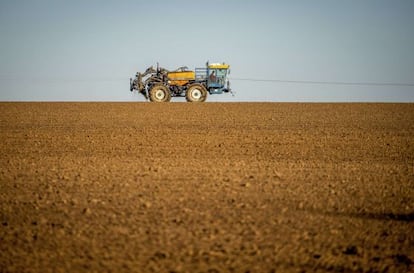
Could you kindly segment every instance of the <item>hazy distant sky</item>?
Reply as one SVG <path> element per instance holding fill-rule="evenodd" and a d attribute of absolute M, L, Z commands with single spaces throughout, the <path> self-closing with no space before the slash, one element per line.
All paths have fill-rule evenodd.
<path fill-rule="evenodd" d="M 143 101 L 142 97 L 129 91 L 129 77 L 157 63 L 169 70 L 185 65 L 191 68 L 204 65 L 207 60 L 211 62 L 226 62 L 231 64 L 231 78 L 246 78 L 303 81 L 399 83 L 414 83 L 414 0 L 307 0 L 265 1 L 221 0 L 163 1 L 43 0 L 0 0 L 0 100 L 109 101 Z M 235 98 L 228 95 L 209 96 L 209 101 L 390 101 L 414 102 L 414 86 L 359 86 L 247 81 L 232 80 L 232 87 L 237 92 Z"/>

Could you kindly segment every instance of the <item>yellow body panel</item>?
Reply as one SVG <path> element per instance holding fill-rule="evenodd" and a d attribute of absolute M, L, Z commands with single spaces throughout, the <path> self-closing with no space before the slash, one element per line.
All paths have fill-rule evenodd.
<path fill-rule="evenodd" d="M 209 67 L 207 68 L 214 69 L 227 69 L 231 66 L 227 64 L 211 64 L 207 66 Z"/>
<path fill-rule="evenodd" d="M 177 72 L 169 72 L 167 75 L 169 84 L 172 85 L 182 86 L 187 84 L 190 80 L 195 80 L 195 72 L 193 71 L 179 71 Z"/>

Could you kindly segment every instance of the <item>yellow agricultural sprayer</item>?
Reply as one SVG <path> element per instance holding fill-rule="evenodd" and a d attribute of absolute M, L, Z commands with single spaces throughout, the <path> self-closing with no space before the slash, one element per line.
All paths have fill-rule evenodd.
<path fill-rule="evenodd" d="M 181 67 L 173 71 L 169 71 L 160 67 L 157 63 L 157 68 L 150 67 L 143 73 L 137 72 L 135 78 L 130 80 L 130 91 L 136 90 L 153 102 L 167 102 L 171 100 L 171 97 L 185 97 L 188 102 L 204 102 L 209 94 L 219 94 L 231 92 L 230 83 L 227 78 L 230 66 L 224 63 L 219 63 L 209 64 L 207 61 L 206 67 L 200 68 L 195 68 L 195 70 L 190 70 L 186 67 Z"/>

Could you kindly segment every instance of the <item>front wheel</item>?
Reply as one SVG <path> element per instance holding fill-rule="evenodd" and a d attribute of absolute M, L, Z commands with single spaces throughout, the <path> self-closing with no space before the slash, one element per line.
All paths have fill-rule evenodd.
<path fill-rule="evenodd" d="M 171 95 L 167 87 L 163 85 L 159 84 L 156 84 L 150 89 L 149 93 L 150 101 L 153 102 L 169 102 L 171 99 Z"/>
<path fill-rule="evenodd" d="M 199 84 L 193 84 L 189 86 L 186 92 L 186 100 L 189 102 L 203 102 L 206 100 L 207 96 L 207 91 L 205 87 L 203 85 Z"/>

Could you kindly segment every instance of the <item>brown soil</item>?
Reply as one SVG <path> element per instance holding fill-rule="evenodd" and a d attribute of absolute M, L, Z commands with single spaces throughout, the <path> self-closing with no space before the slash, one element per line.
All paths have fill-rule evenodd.
<path fill-rule="evenodd" d="M 414 272 L 414 104 L 364 104 L 180 103 L 0 103 L 0 272 L 328 272 Z"/>

